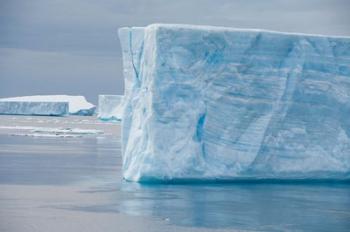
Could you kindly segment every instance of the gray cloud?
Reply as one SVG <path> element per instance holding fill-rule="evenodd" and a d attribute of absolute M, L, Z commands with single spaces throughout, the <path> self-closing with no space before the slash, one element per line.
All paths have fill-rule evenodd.
<path fill-rule="evenodd" d="M 153 23 L 173 23 L 198 24 L 237 27 L 260 28 L 273 30 L 331 35 L 350 35 L 350 1 L 344 0 L 264 0 L 240 0 L 236 1 L 224 0 L 213 1 L 205 0 L 144 0 L 119 1 L 105 0 L 77 0 L 73 1 L 65 0 L 0 0 L 0 97 L 34 94 L 81 94 L 96 102 L 98 93 L 121 94 L 123 90 L 120 47 L 117 35 L 117 29 L 122 26 L 143 26 Z"/>

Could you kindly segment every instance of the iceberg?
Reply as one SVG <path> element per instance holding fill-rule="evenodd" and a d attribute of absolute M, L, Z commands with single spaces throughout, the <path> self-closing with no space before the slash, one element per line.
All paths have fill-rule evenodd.
<path fill-rule="evenodd" d="M 98 102 L 98 118 L 101 120 L 105 121 L 112 120 L 117 121 L 121 121 L 122 117 L 121 118 L 122 112 L 122 102 L 123 96 L 121 95 L 99 95 Z"/>
<path fill-rule="evenodd" d="M 59 116 L 63 116 L 68 114 L 75 115 L 93 115 L 96 107 L 92 104 L 86 101 L 85 97 L 81 96 L 57 95 L 39 95 L 35 96 L 28 96 L 8 98 L 4 98 L 0 99 L 0 114 L 7 114 L 30 115 L 38 115 Z"/>
<path fill-rule="evenodd" d="M 120 28 L 119 35 L 122 47 L 125 83 L 125 90 L 122 129 L 123 175 L 126 180 L 143 182 L 152 181 L 224 181 L 247 180 L 350 180 L 350 38 L 287 33 L 260 30 L 181 25 L 154 24 L 143 28 Z"/>

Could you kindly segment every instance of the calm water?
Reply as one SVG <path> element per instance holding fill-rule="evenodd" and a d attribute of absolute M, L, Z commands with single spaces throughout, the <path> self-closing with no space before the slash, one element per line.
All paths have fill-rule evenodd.
<path fill-rule="evenodd" d="M 170 226 L 174 225 L 186 228 L 229 229 L 271 231 L 350 231 L 350 185 L 345 183 L 301 183 L 297 184 L 257 183 L 215 184 L 151 185 L 133 183 L 122 181 L 119 125 L 111 125 L 117 133 L 105 135 L 88 136 L 77 138 L 56 138 L 17 136 L 11 136 L 7 133 L 0 133 L 0 186 L 5 185 L 32 186 L 72 186 L 76 188 L 82 187 L 81 194 L 87 194 L 103 200 L 103 204 L 98 202 L 82 203 L 78 200 L 73 200 L 67 205 L 62 203 L 64 210 L 85 212 L 126 214 L 132 216 L 142 216 L 166 221 Z"/>

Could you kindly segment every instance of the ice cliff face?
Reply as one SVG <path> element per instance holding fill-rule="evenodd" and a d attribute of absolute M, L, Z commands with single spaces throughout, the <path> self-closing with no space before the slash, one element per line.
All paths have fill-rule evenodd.
<path fill-rule="evenodd" d="M 64 116 L 69 114 L 69 103 L 67 102 L 34 102 L 12 101 L 1 101 L 0 99 L 0 114 L 15 115 L 29 115 L 52 116 Z"/>
<path fill-rule="evenodd" d="M 253 30 L 177 25 L 151 25 L 144 28 L 122 28 L 119 32 L 122 46 L 125 81 L 125 103 L 122 126 L 123 148 L 123 171 L 125 179 L 135 181 L 269 179 L 350 179 L 350 38 L 342 37 L 329 37 Z"/>
<path fill-rule="evenodd" d="M 102 120 L 115 120 L 120 121 L 122 118 L 122 102 L 123 96 L 121 95 L 99 95 L 98 110 L 98 118 Z"/>
<path fill-rule="evenodd" d="M 93 115 L 96 107 L 92 104 L 86 101 L 85 97 L 81 96 L 57 95 L 38 95 L 36 96 L 28 96 L 8 98 L 4 98 L 0 99 L 0 114 L 9 114 L 32 115 L 47 115 L 62 116 L 67 114 L 78 115 Z"/>

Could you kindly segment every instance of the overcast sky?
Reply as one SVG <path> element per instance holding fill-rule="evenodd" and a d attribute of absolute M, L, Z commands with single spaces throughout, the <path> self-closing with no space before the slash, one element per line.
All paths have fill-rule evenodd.
<path fill-rule="evenodd" d="M 261 28 L 282 31 L 312 33 L 331 35 L 350 35 L 350 0 L 217 0 L 143 0 L 4 0 L 0 0 L 0 97 L 4 97 L 39 94 L 63 94 L 84 95 L 91 101 L 96 103 L 98 94 L 123 94 L 123 88 L 122 65 L 119 41 L 117 35 L 117 29 L 122 26 L 143 26 L 153 23 L 175 23 L 211 25 L 246 28 Z"/>

